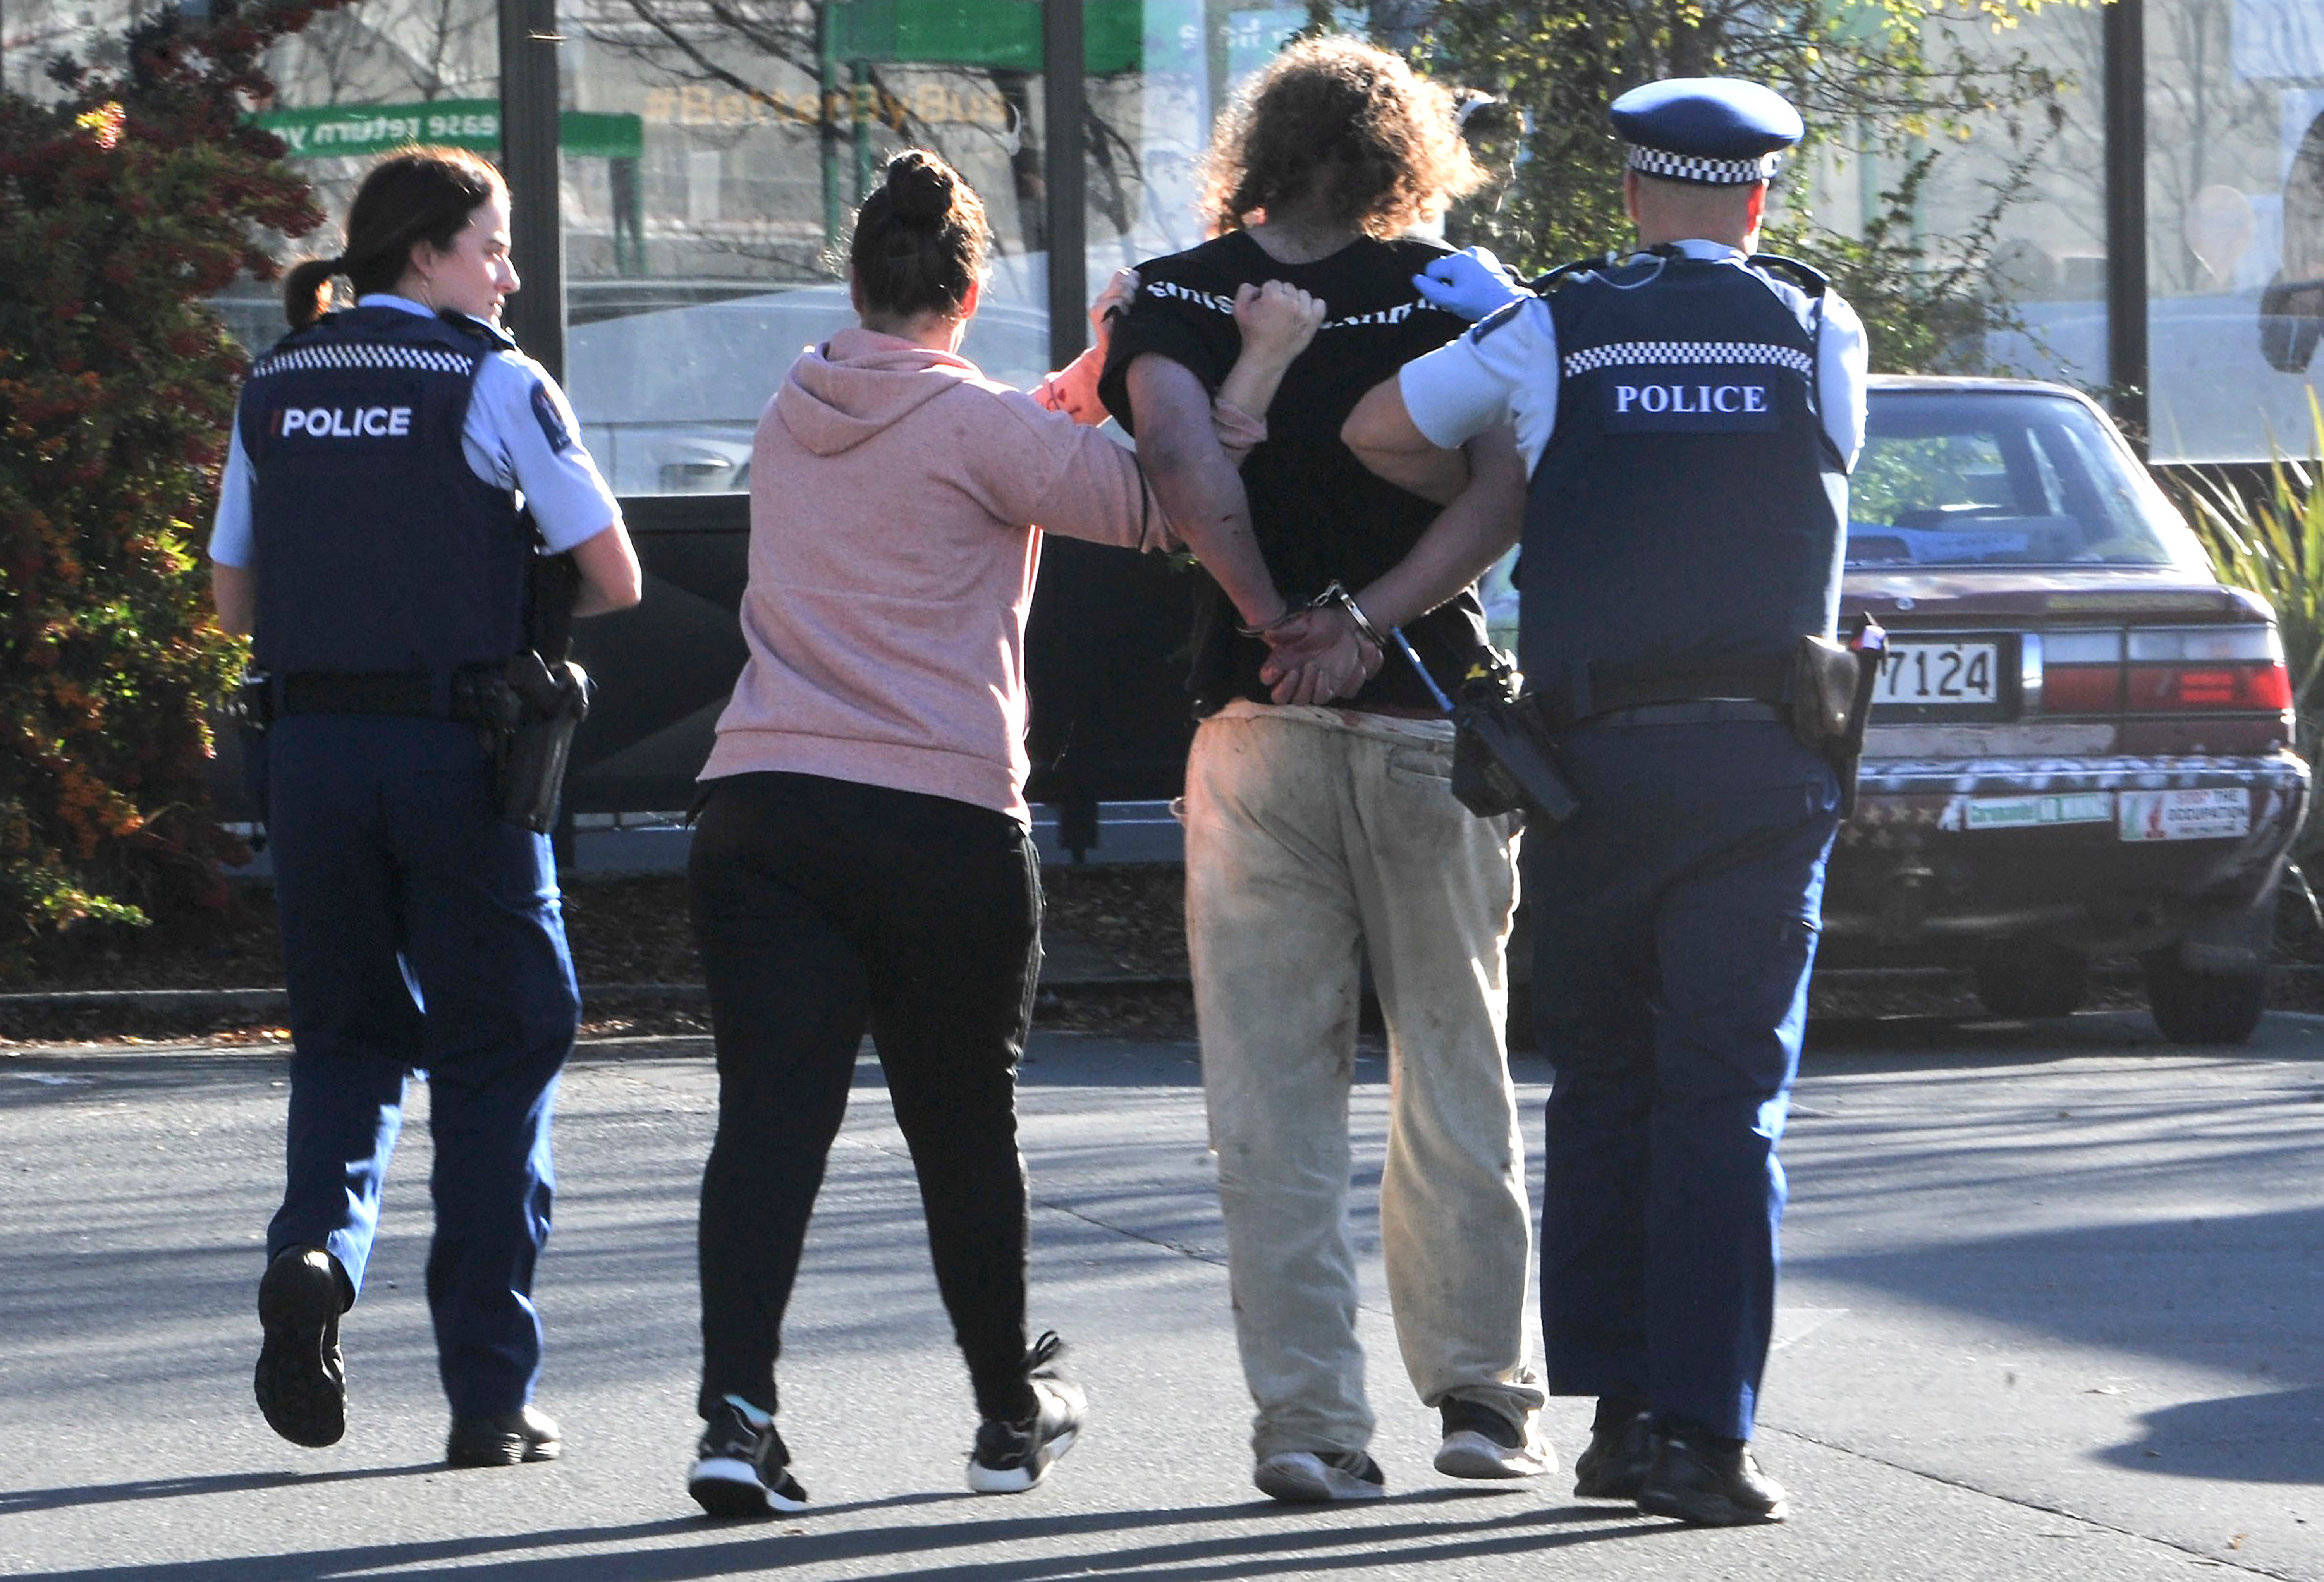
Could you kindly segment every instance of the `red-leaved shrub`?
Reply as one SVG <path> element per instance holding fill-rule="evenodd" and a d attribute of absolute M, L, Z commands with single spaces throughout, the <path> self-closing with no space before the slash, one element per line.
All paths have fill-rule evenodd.
<path fill-rule="evenodd" d="M 213 746 L 208 715 L 236 675 L 244 649 L 211 619 L 203 548 L 244 363 L 207 302 L 243 272 L 272 279 L 265 234 L 305 235 L 323 217 L 273 135 L 242 124 L 243 114 L 272 90 L 258 69 L 263 50 L 330 5 L 213 4 L 201 20 L 174 7 L 136 28 L 117 76 L 58 62 L 55 103 L 0 94 L 0 977 L 21 966 L 26 943 L 86 918 L 143 923 L 156 906 L 219 898 L 218 860 L 235 846 L 208 810 L 204 779 Z"/>

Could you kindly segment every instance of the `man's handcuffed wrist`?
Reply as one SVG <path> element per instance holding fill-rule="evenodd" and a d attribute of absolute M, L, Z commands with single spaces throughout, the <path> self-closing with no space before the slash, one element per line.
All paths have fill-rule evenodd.
<path fill-rule="evenodd" d="M 1385 653 L 1387 647 L 1387 639 L 1358 603 L 1353 594 L 1336 578 L 1311 603 L 1311 608 L 1321 608 L 1333 603 L 1346 612 L 1361 639 Z"/>
<path fill-rule="evenodd" d="M 1262 638 L 1296 620 L 1307 612 L 1305 609 L 1286 603 L 1280 613 L 1272 619 L 1258 624 L 1238 624 L 1237 630 L 1243 637 Z"/>

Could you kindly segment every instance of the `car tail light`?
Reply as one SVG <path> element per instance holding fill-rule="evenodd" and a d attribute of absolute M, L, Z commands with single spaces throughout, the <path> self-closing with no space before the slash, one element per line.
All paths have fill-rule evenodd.
<path fill-rule="evenodd" d="M 2114 630 L 2052 631 L 2040 635 L 2043 658 L 2040 707 L 2044 714 L 2115 714 L 2122 712 L 2124 633 Z"/>
<path fill-rule="evenodd" d="M 2281 713 L 2292 707 L 2290 683 L 2278 634 L 2270 625 L 2135 630 L 2127 634 L 2125 708 L 2129 713 L 2155 712 Z"/>
<path fill-rule="evenodd" d="M 2047 715 L 2101 715 L 2172 713 L 2282 713 L 2292 707 L 2291 687 L 2278 634 L 2272 625 L 2222 626 L 2055 631 L 2042 634 L 2041 713 Z"/>

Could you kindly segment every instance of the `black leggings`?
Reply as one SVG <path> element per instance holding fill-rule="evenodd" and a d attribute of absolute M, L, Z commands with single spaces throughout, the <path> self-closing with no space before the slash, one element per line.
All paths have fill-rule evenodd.
<path fill-rule="evenodd" d="M 829 1150 L 844 1118 L 860 1040 L 871 1031 L 918 1180 L 938 1284 L 983 1416 L 1021 1420 L 1038 1404 L 1025 1376 L 1028 1186 L 1016 1139 L 1015 1086 L 1040 960 L 1038 862 L 1025 829 L 1007 814 L 941 797 L 799 774 L 752 773 L 714 781 L 691 847 L 689 900 L 711 1004 L 720 1084 L 719 1122 L 703 1186 L 698 1243 L 705 1351 L 701 1410 L 731 1393 L 773 1412 L 779 1332 Z"/>

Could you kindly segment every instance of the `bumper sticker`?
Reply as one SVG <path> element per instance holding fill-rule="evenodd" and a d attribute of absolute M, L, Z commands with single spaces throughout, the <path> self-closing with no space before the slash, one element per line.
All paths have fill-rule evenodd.
<path fill-rule="evenodd" d="M 2252 824 L 2249 793 L 2239 787 L 2126 791 L 2120 795 L 2118 828 L 2121 840 L 2134 842 L 2239 838 L 2248 834 Z"/>
<path fill-rule="evenodd" d="M 1966 804 L 1964 827 L 1970 830 L 2028 827 L 2112 822 L 2116 815 L 2113 792 L 2098 791 L 2060 795 L 2038 795 L 1972 798 Z"/>

